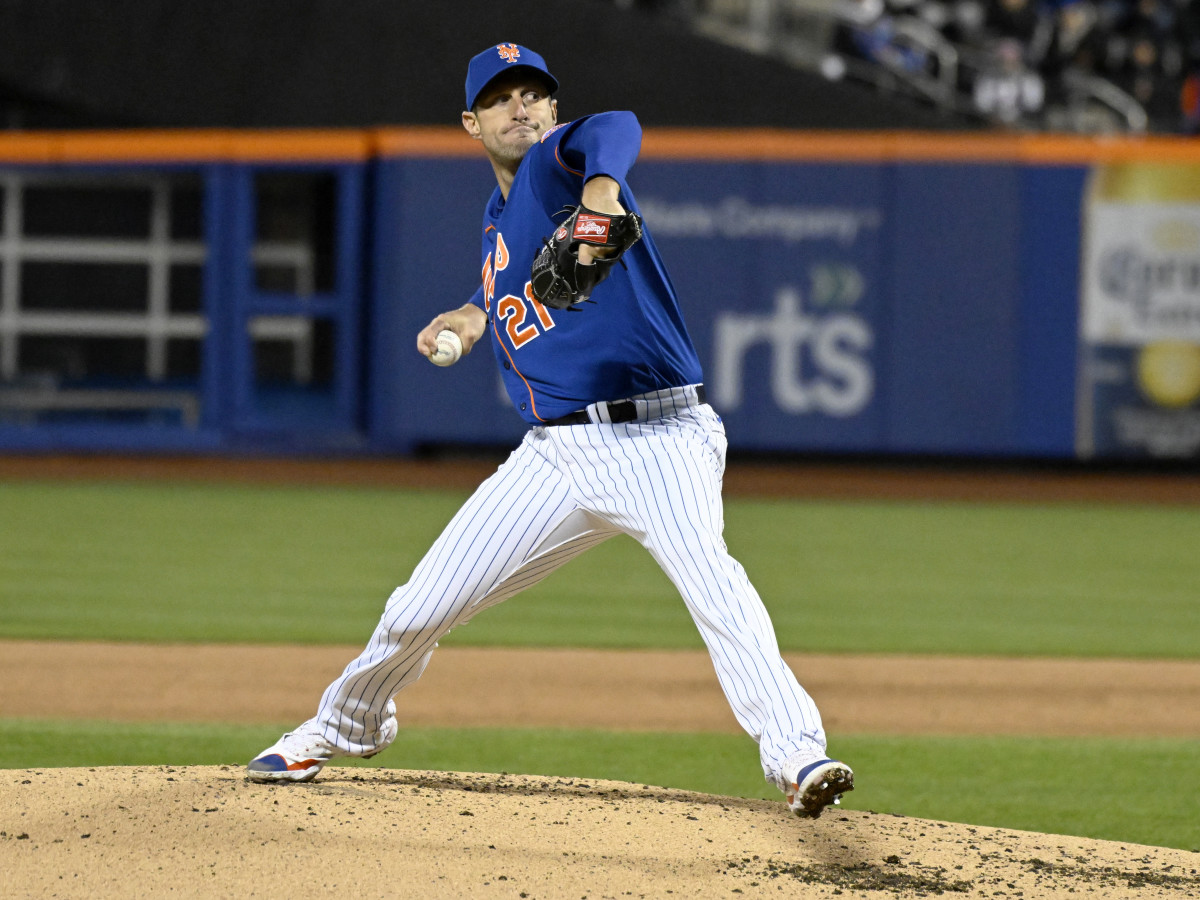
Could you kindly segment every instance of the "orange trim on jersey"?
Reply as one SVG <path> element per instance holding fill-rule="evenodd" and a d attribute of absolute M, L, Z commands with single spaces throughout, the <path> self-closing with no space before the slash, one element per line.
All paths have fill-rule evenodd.
<path fill-rule="evenodd" d="M 558 162 L 560 166 L 570 173 L 574 175 L 582 177 L 584 175 L 583 171 L 573 169 L 565 164 L 559 154 L 559 146 L 555 146 L 555 158 Z"/>
<path fill-rule="evenodd" d="M 531 410 L 536 419 L 540 422 L 546 421 L 537 413 L 536 404 L 533 391 L 527 380 L 517 367 L 508 348 L 500 337 L 496 320 L 497 316 L 492 316 L 492 326 L 498 340 L 508 359 L 513 372 L 518 376 L 525 385 L 529 395 Z"/>
<path fill-rule="evenodd" d="M 494 283 L 495 275 L 493 271 L 492 264 L 493 254 L 489 252 L 481 272 L 481 282 L 483 290 L 485 304 L 490 310 L 490 300 L 494 291 Z"/>

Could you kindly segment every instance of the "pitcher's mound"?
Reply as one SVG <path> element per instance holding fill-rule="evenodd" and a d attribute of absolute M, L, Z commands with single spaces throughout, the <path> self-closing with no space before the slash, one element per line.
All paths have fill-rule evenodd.
<path fill-rule="evenodd" d="M 1200 897 L 1200 858 L 1189 852 L 833 809 L 816 821 L 795 819 L 780 802 L 736 799 L 618 782 L 531 776 L 426 772 L 332 767 L 308 785 L 259 785 L 245 781 L 240 767 L 134 767 L 9 770 L 0 773 L 0 855 L 6 896 L 19 897 L 437 897 L 590 898 L 619 897 L 1000 897 Z"/>

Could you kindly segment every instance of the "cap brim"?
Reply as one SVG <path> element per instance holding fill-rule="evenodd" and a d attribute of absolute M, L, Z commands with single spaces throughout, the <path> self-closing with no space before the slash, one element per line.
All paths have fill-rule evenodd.
<path fill-rule="evenodd" d="M 515 72 L 526 72 L 536 76 L 539 80 L 548 85 L 550 94 L 557 92 L 559 85 L 556 79 L 545 70 L 536 66 L 518 64 L 509 66 L 494 75 L 477 90 L 468 105 L 468 109 L 473 108 L 481 95 L 496 81 L 500 78 Z"/>

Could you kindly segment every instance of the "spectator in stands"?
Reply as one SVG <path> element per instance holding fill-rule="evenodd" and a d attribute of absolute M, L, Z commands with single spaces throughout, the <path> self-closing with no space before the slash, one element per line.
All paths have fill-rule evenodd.
<path fill-rule="evenodd" d="M 1107 10 L 1112 19 L 1104 21 L 1095 38 L 1095 72 L 1133 97 L 1147 113 L 1152 131 L 1178 132 L 1183 128 L 1182 106 L 1185 80 L 1192 66 L 1186 58 L 1188 37 L 1176 4 L 1167 0 L 1137 0 L 1112 14 L 1113 10 Z"/>
<path fill-rule="evenodd" d="M 1200 3 L 1195 0 L 1177 0 L 1180 33 L 1184 48 L 1185 77 L 1181 97 L 1181 130 L 1185 133 L 1195 135 L 1200 133 Z"/>
<path fill-rule="evenodd" d="M 1179 127 L 1184 78 L 1180 48 L 1172 42 L 1162 41 L 1148 28 L 1140 27 L 1127 37 L 1128 50 L 1120 66 L 1112 72 L 1112 80 L 1142 105 L 1150 120 L 1152 130 L 1176 131 Z"/>
<path fill-rule="evenodd" d="M 918 73 L 927 70 L 931 65 L 928 53 L 921 48 L 904 42 L 898 38 L 896 22 L 891 16 L 882 16 L 869 25 L 855 30 L 851 38 L 853 49 L 863 58 L 880 64 L 891 70 L 899 72 Z"/>
<path fill-rule="evenodd" d="M 1195 0 L 1176 0 L 1176 4 L 1179 30 L 1184 46 L 1185 55 L 1190 69 L 1194 70 L 1200 66 L 1200 3 Z"/>
<path fill-rule="evenodd" d="M 986 6 L 984 0 L 958 0 L 951 5 L 945 22 L 940 29 L 943 35 L 958 47 L 982 47 L 986 42 Z"/>
<path fill-rule="evenodd" d="M 1052 41 L 1039 65 L 1043 76 L 1051 80 L 1058 77 L 1068 67 L 1080 68 L 1090 73 L 1095 69 L 1092 61 L 1082 53 L 1099 19 L 1099 12 L 1096 5 L 1089 0 L 1051 0 L 1054 9 Z"/>
<path fill-rule="evenodd" d="M 1200 71 L 1194 68 L 1192 72 L 1186 77 L 1181 94 L 1181 131 L 1190 135 L 1200 135 Z"/>
<path fill-rule="evenodd" d="M 945 74 L 938 69 L 949 59 L 956 61 L 957 95 L 948 101 L 929 91 L 940 102 L 971 102 L 980 113 L 997 122 L 1035 127 L 1074 127 L 1083 130 L 1106 130 L 1142 120 L 1134 103 L 1147 112 L 1150 130 L 1200 133 L 1200 0 L 826 0 L 834 25 L 826 59 L 840 62 L 833 77 L 843 77 L 848 59 L 867 62 L 859 70 L 884 72 L 877 84 L 936 84 Z M 629 5 L 696 12 L 707 5 L 701 0 L 617 0 Z M 958 53 L 947 55 L 941 43 L 946 43 Z M 1133 100 L 1122 100 L 1114 86 Z"/>
<path fill-rule="evenodd" d="M 1025 64 L 1021 43 L 1012 37 L 995 42 L 986 67 L 979 72 L 974 83 L 973 100 L 977 110 L 994 121 L 1007 125 L 1022 124 L 1041 111 L 1045 98 L 1045 86 L 1040 74 Z"/>
<path fill-rule="evenodd" d="M 984 27 L 990 36 L 1001 41 L 1017 41 L 1022 48 L 1021 57 L 1030 65 L 1037 66 L 1046 55 L 1052 39 L 1054 28 L 1054 10 L 1050 4 L 1041 0 L 990 0 L 985 12 Z"/>

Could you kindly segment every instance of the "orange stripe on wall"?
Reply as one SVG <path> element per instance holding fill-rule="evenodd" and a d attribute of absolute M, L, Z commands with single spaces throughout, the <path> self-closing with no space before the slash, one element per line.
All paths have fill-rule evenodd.
<path fill-rule="evenodd" d="M 88 132 L 56 132 L 0 133 L 0 163 L 21 164 L 54 163 L 58 164 L 232 162 L 360 162 L 372 157 L 372 144 L 369 132 L 352 130 L 213 130 L 143 130 Z"/>
<path fill-rule="evenodd" d="M 380 129 L 374 132 L 374 147 L 379 156 L 476 157 L 483 160 L 485 156 L 480 142 L 470 137 L 463 128 L 454 126 L 418 126 L 414 127 Z"/>
<path fill-rule="evenodd" d="M 963 162 L 1085 165 L 1097 162 L 1128 160 L 1200 163 L 1200 142 L 1194 138 L 1169 136 L 1139 137 L 1095 137 L 1075 135 L 1032 135 L 1001 133 L 842 132 L 796 131 L 777 129 L 721 129 L 651 128 L 644 131 L 641 158 L 685 160 L 878 163 L 893 162 Z M 482 148 L 458 127 L 427 126 L 413 129 L 387 129 L 376 132 L 375 149 L 382 156 L 460 156 L 484 158 Z"/>
<path fill-rule="evenodd" d="M 1073 165 L 1129 160 L 1200 164 L 1200 142 L 1194 138 L 1167 136 L 1139 138 L 995 133 L 817 132 L 774 129 L 722 129 L 650 128 L 644 132 L 642 158 L 683 160 L 874 163 L 901 162 L 917 163 L 956 162 Z M 158 130 L 86 132 L 0 132 L 0 164 L 195 163 L 218 162 L 285 163 L 360 162 L 376 157 L 454 157 L 485 158 L 482 148 L 458 126 L 385 127 L 371 130 Z"/>
<path fill-rule="evenodd" d="M 374 155 L 370 133 L 365 131 L 312 130 L 287 132 L 231 132 L 232 160 L 241 162 L 278 161 L 288 162 L 324 159 L 348 162 L 365 161 Z"/>
<path fill-rule="evenodd" d="M 1200 162 L 1200 141 L 1183 137 L 1109 138 L 1068 135 L 1012 135 L 1000 133 L 840 132 L 804 132 L 762 129 L 736 130 L 650 129 L 644 133 L 642 157 L 658 158 L 804 162 L 975 162 L 1064 164 L 1071 165 L 1113 160 Z"/>
<path fill-rule="evenodd" d="M 1200 140 L 1184 137 L 1095 137 L 1071 135 L 1031 135 L 1000 133 L 842 132 L 817 132 L 776 129 L 721 129 L 651 128 L 644 131 L 641 157 L 654 159 L 804 162 L 978 162 L 1080 165 L 1113 160 L 1129 160 L 1200 163 Z M 463 156 L 483 158 L 483 150 L 458 127 L 428 126 L 416 129 L 388 129 L 377 132 L 375 146 L 380 156 Z"/>

